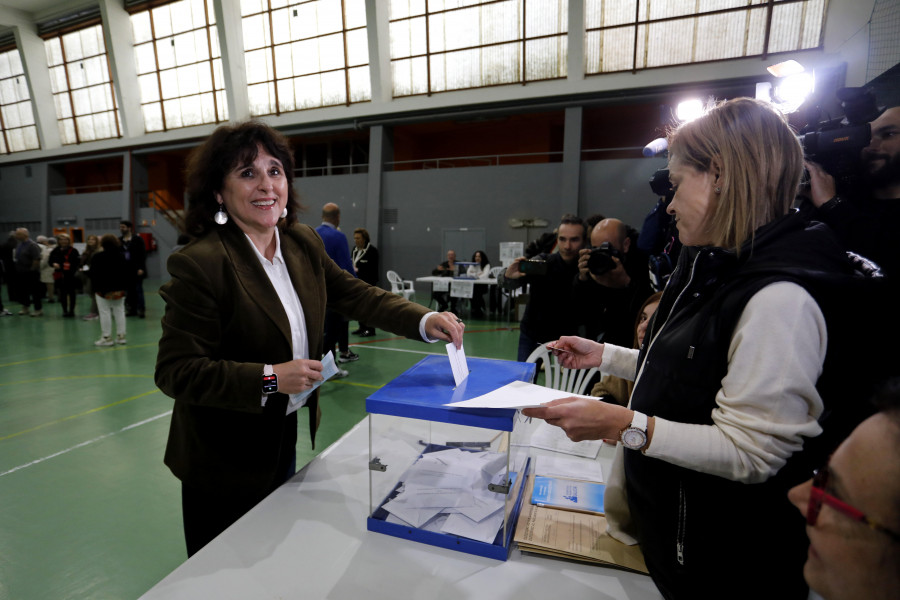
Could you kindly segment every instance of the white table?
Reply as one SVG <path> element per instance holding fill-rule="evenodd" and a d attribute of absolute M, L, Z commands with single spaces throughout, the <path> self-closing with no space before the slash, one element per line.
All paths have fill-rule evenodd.
<path fill-rule="evenodd" d="M 365 524 L 368 511 L 368 427 L 365 419 L 206 547 L 201 550 L 142 596 L 142 600 L 215 599 L 377 599 L 456 600 L 473 598 L 523 600 L 545 600 L 557 598 L 597 598 L 620 600 L 658 600 L 662 598 L 649 577 L 619 570 L 522 553 L 515 548 L 506 562 L 465 554 L 368 531 Z M 603 448 L 600 461 L 607 470 L 613 448 Z"/>
<path fill-rule="evenodd" d="M 431 300 L 433 300 L 435 291 L 448 291 L 451 297 L 467 299 L 471 299 L 473 295 L 473 290 L 475 286 L 480 286 L 484 285 L 488 286 L 489 297 L 491 288 L 497 285 L 498 281 L 496 278 L 474 278 L 459 277 L 459 278 L 440 276 L 424 276 L 416 278 L 416 282 L 431 284 Z"/>

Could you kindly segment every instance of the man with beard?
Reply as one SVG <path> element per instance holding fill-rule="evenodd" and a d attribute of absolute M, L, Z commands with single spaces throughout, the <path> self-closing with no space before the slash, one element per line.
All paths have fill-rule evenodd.
<path fill-rule="evenodd" d="M 813 217 L 828 224 L 836 233 L 847 249 L 862 255 L 878 264 L 885 275 L 893 280 L 900 276 L 900 257 L 895 240 L 897 228 L 900 223 L 900 107 L 893 107 L 886 110 L 871 123 L 872 135 L 870 143 L 862 152 L 861 158 L 866 189 L 851 200 L 843 198 L 835 193 L 834 179 L 814 163 L 806 163 L 810 174 L 811 200 L 817 210 Z"/>
<path fill-rule="evenodd" d="M 542 343 L 553 341 L 564 335 L 575 335 L 584 321 L 585 314 L 578 307 L 574 292 L 574 284 L 577 277 L 579 252 L 587 244 L 587 226 L 583 220 L 573 215 L 564 215 L 557 230 L 556 253 L 540 253 L 535 258 L 537 262 L 522 257 L 516 258 L 498 278 L 498 284 L 508 291 L 529 285 L 530 294 L 520 326 L 520 336 L 517 360 L 523 363 L 534 349 Z M 536 267 L 537 271 L 530 271 L 528 267 Z"/>

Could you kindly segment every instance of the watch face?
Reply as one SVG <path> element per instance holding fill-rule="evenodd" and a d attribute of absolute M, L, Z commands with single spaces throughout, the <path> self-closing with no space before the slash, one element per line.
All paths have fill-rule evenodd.
<path fill-rule="evenodd" d="M 625 446 L 632 449 L 640 449 L 645 445 L 647 437 L 645 432 L 639 429 L 634 428 L 630 428 L 625 430 L 622 436 L 622 441 Z"/>
<path fill-rule="evenodd" d="M 262 384 L 263 393 L 268 394 L 277 392 L 278 387 L 277 378 L 278 377 L 274 374 L 270 375 L 264 375 L 263 378 L 263 386 Z"/>

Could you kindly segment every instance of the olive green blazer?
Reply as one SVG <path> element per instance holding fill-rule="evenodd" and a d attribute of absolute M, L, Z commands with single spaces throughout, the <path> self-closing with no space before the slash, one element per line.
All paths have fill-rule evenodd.
<path fill-rule="evenodd" d="M 261 380 L 264 365 L 290 361 L 293 356 L 289 321 L 276 292 L 245 234 L 231 221 L 169 256 L 167 267 L 171 278 L 159 291 L 166 304 L 155 374 L 156 385 L 175 401 L 164 462 L 182 482 L 199 487 L 258 489 L 280 484 L 296 453 L 296 413 L 286 416 L 287 395 L 273 394 L 261 406 Z M 349 317 L 413 339 L 420 339 L 419 322 L 428 309 L 365 283 L 338 267 L 327 255 L 320 237 L 309 226 L 297 225 L 281 230 L 281 250 L 304 312 L 311 359 L 322 356 L 326 306 Z M 310 419 L 310 435 L 312 443 L 321 413 L 316 392 L 306 403 L 316 416 Z"/>

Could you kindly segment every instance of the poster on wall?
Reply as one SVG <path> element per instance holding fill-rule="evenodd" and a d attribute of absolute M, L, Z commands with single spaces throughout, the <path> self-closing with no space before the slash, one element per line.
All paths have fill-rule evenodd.
<path fill-rule="evenodd" d="M 507 267 L 517 258 L 524 255 L 524 242 L 500 242 L 500 251 L 499 251 L 501 263 L 502 266 Z"/>

